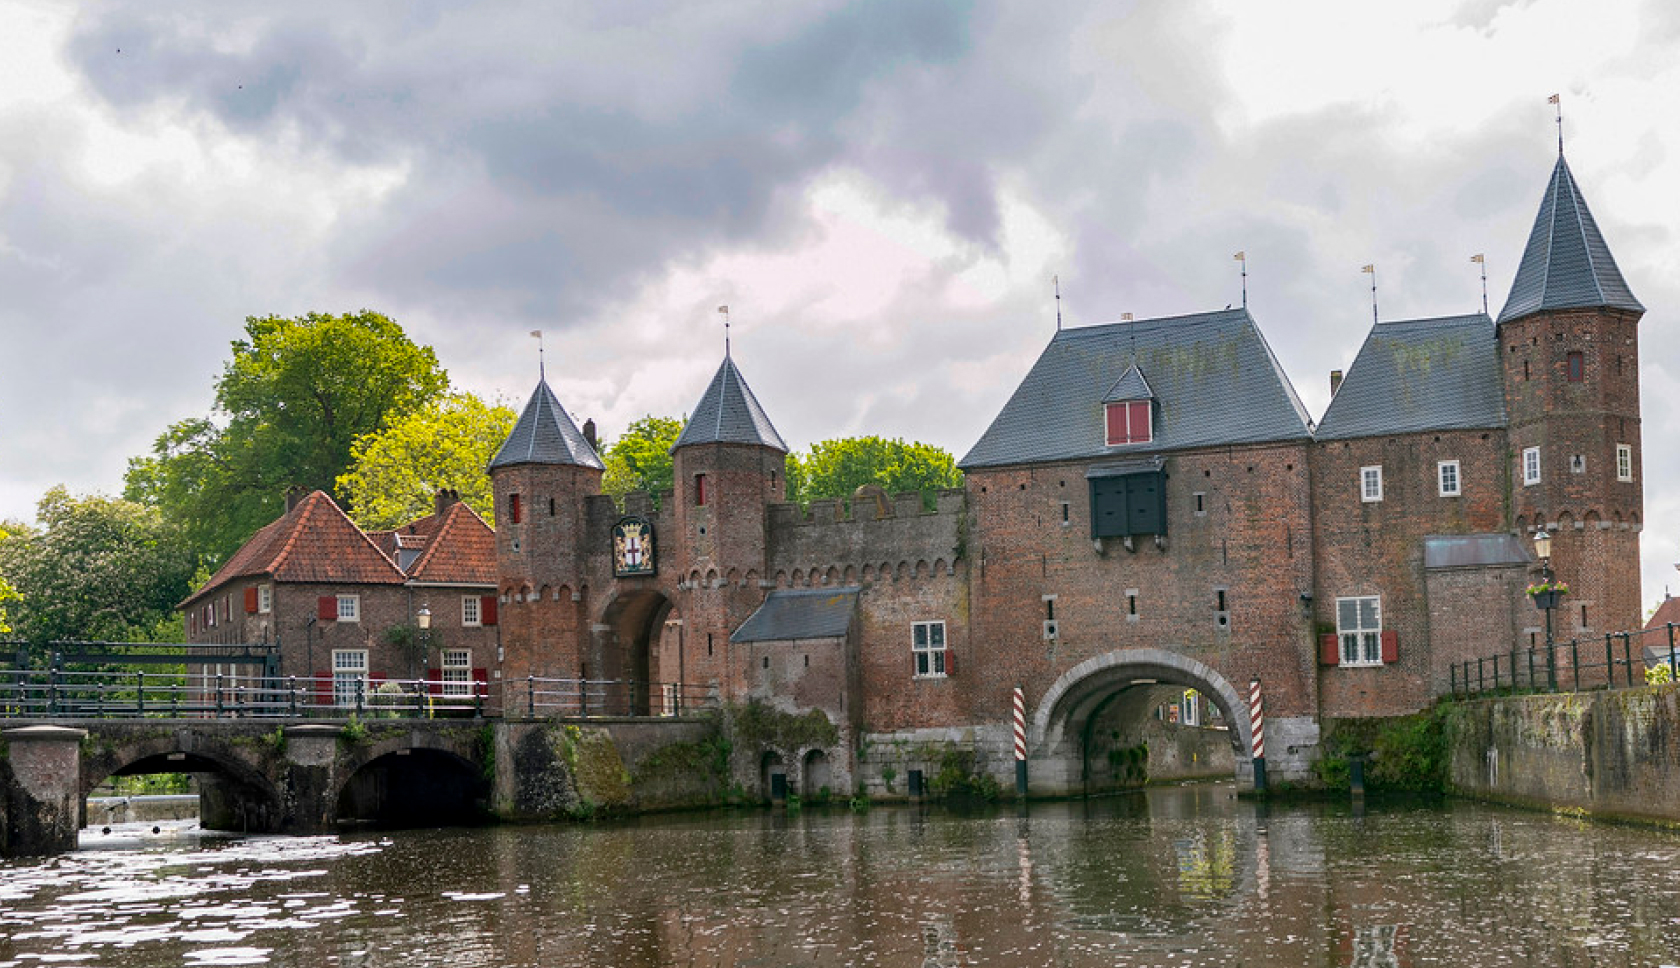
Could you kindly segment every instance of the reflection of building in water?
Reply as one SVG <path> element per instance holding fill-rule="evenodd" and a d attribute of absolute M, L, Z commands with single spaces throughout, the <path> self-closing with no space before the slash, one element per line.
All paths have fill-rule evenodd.
<path fill-rule="evenodd" d="M 1188 899 L 1207 900 L 1228 896 L 1235 888 L 1237 867 L 1236 855 L 1237 847 L 1235 832 L 1230 827 L 1211 831 L 1199 831 L 1189 837 L 1175 840 L 1173 845 L 1177 864 L 1179 892 Z"/>
<path fill-rule="evenodd" d="M 956 928 L 949 919 L 927 920 L 922 923 L 923 945 L 923 955 L 922 968 L 958 968 L 969 963 L 958 945 Z"/>
<path fill-rule="evenodd" d="M 1352 956 L 1348 964 L 1352 968 L 1401 968 L 1400 945 L 1403 935 L 1401 927 L 1393 924 L 1354 928 L 1352 939 Z"/>

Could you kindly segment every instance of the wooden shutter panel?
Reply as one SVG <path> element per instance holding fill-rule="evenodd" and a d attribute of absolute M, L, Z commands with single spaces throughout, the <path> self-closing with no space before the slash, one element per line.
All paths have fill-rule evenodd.
<path fill-rule="evenodd" d="M 1330 632 L 1319 635 L 1320 663 L 1327 666 L 1336 666 L 1340 664 L 1340 653 L 1339 638 L 1336 633 Z"/>
<path fill-rule="evenodd" d="M 1396 630 L 1384 629 L 1381 633 L 1381 660 L 1384 664 L 1398 662 L 1398 635 Z"/>
<path fill-rule="evenodd" d="M 254 586 L 244 589 L 244 600 L 245 612 L 252 615 L 258 611 L 258 589 Z"/>
<path fill-rule="evenodd" d="M 482 626 L 494 626 L 498 624 L 497 598 L 493 595 L 481 596 L 480 605 L 480 621 Z"/>
<path fill-rule="evenodd" d="M 316 701 L 317 705 L 331 705 L 333 700 L 333 679 L 331 671 L 319 671 L 315 673 Z"/>
<path fill-rule="evenodd" d="M 1148 401 L 1137 401 L 1128 404 L 1129 416 L 1129 438 L 1131 442 L 1137 443 L 1148 442 L 1152 441 L 1151 409 Z"/>
<path fill-rule="evenodd" d="M 333 596 L 319 596 L 318 601 L 318 620 L 325 622 L 336 622 L 338 614 L 337 609 L 337 598 Z"/>
<path fill-rule="evenodd" d="M 426 671 L 426 688 L 428 693 L 433 696 L 440 696 L 442 693 L 442 679 L 443 673 L 441 668 L 428 668 Z"/>
<path fill-rule="evenodd" d="M 945 655 L 945 672 L 947 676 L 955 676 L 956 670 L 955 653 L 947 648 Z"/>
<path fill-rule="evenodd" d="M 488 688 L 489 677 L 487 668 L 472 668 L 473 692 L 474 698 L 488 698 L 489 693 Z"/>

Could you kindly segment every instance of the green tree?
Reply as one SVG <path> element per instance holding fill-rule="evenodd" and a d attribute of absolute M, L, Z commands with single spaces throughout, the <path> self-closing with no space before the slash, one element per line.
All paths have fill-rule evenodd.
<path fill-rule="evenodd" d="M 81 639 L 180 642 L 183 630 L 174 606 L 190 593 L 195 560 L 178 533 L 157 509 L 129 501 L 98 496 L 76 497 L 59 485 L 49 490 L 37 505 L 39 527 L 19 530 L 0 541 L 0 572 L 20 596 L 12 608 L 10 620 L 16 632 L 32 640 Z"/>
<path fill-rule="evenodd" d="M 350 467 L 353 441 L 380 428 L 390 419 L 414 412 L 447 391 L 448 379 L 430 348 L 415 345 L 395 322 L 376 312 L 341 315 L 309 314 L 295 319 L 272 316 L 247 318 L 245 339 L 232 342 L 232 354 L 216 384 L 216 419 L 192 418 L 173 424 L 158 438 L 151 456 L 130 460 L 124 496 L 159 507 L 187 536 L 193 547 L 213 561 L 223 560 L 252 533 L 282 512 L 284 492 L 291 487 L 330 490 Z"/>
<path fill-rule="evenodd" d="M 12 628 L 8 621 L 7 614 L 7 603 L 18 601 L 18 595 L 3 573 L 0 573 L 0 635 L 6 635 L 12 633 Z M 5 553 L 5 544 L 11 536 L 6 527 L 0 527 L 0 561 Z"/>
<path fill-rule="evenodd" d="M 488 521 L 492 513 L 492 490 L 487 468 L 495 453 L 511 432 L 518 415 L 506 406 L 490 405 L 471 393 L 452 393 L 414 412 L 389 420 L 382 429 L 358 438 L 352 445 L 350 470 L 337 479 L 338 491 L 348 499 L 350 516 L 364 529 L 392 529 L 431 512 L 435 492 L 445 488 L 459 492 L 463 500 Z"/>
<path fill-rule="evenodd" d="M 803 504 L 817 499 L 832 498 L 849 500 L 857 488 L 866 484 L 879 484 L 889 493 L 917 491 L 922 493 L 927 506 L 932 507 L 933 493 L 939 489 L 963 486 L 963 477 L 950 453 L 932 445 L 873 436 L 831 440 L 815 443 L 806 455 L 788 454 L 786 475 L 788 498 Z"/>
<path fill-rule="evenodd" d="M 673 463 L 671 451 L 683 428 L 683 421 L 673 418 L 648 415 L 633 422 L 623 436 L 609 446 L 604 455 L 603 491 L 620 500 L 629 492 L 641 490 L 656 496 L 673 488 Z"/>

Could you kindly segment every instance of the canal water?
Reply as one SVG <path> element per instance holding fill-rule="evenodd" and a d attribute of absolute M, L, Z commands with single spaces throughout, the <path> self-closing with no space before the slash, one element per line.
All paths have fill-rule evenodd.
<path fill-rule="evenodd" d="M 1256 806 L 1223 784 L 1158 789 L 1126 797 L 962 814 L 912 808 L 876 808 L 866 813 L 750 811 L 652 817 L 628 823 L 362 833 L 310 838 L 200 838 L 186 822 L 122 826 L 84 832 L 83 849 L 60 857 L 0 865 L 0 965 L 11 966 L 530 966 L 1172 966 L 1647 966 L 1680 964 L 1680 835 L 1462 803 L 1428 806 Z"/>

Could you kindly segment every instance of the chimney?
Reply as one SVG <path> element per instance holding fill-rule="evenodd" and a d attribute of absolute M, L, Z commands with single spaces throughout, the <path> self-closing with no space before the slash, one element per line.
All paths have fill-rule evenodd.
<path fill-rule="evenodd" d="M 305 491 L 300 485 L 293 485 L 288 487 L 285 493 L 285 508 L 287 513 L 290 513 L 305 496 Z"/>
<path fill-rule="evenodd" d="M 459 502 L 459 495 L 457 491 L 441 488 L 435 493 L 434 504 L 434 512 L 438 515 L 442 515 L 455 503 Z"/>
<path fill-rule="evenodd" d="M 1330 388 L 1332 397 L 1334 397 L 1343 381 L 1343 370 L 1332 370 L 1330 373 Z"/>
<path fill-rule="evenodd" d="M 597 434 L 596 426 L 592 418 L 586 419 L 582 428 L 582 433 L 592 449 L 598 450 Z"/>

